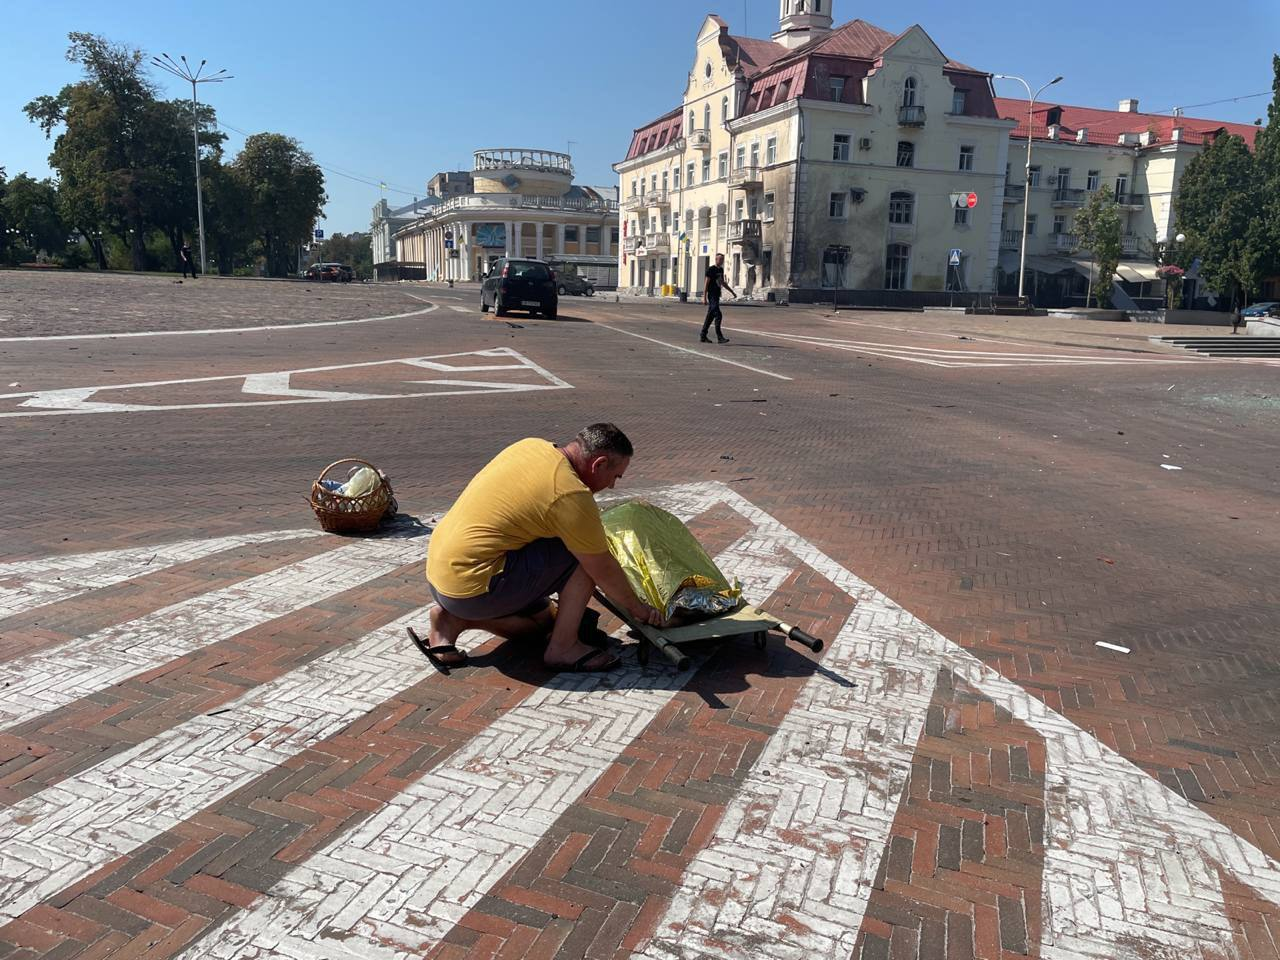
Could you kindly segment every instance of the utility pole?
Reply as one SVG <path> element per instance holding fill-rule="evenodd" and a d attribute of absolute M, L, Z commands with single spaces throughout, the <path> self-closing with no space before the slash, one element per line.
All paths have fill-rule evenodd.
<path fill-rule="evenodd" d="M 224 69 L 210 75 L 202 75 L 207 61 L 202 59 L 197 69 L 192 70 L 184 56 L 180 56 L 181 64 L 177 63 L 166 52 L 157 57 L 153 57 L 151 62 L 155 66 L 191 84 L 191 93 L 194 155 L 201 275 L 208 273 L 203 208 L 198 131 L 199 131 L 197 85 L 203 83 L 219 83 L 232 78 Z"/>

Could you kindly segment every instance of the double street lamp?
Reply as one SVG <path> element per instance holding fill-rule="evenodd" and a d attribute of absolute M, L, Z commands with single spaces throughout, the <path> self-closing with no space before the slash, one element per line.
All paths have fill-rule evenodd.
<path fill-rule="evenodd" d="M 218 83 L 234 78 L 223 69 L 209 75 L 202 75 L 207 61 L 201 60 L 199 66 L 193 70 L 187 62 L 185 56 L 180 56 L 181 63 L 176 62 L 165 52 L 158 57 L 153 57 L 151 62 L 155 66 L 191 84 L 192 92 L 191 99 L 192 105 L 193 139 L 195 155 L 195 177 L 198 215 L 199 244 L 201 264 L 201 275 L 207 273 L 207 264 L 200 169 L 199 141 L 198 137 L 199 125 L 197 109 L 197 85 L 203 83 Z"/>
<path fill-rule="evenodd" d="M 1013 80 L 1021 82 L 1029 95 L 1026 156 L 1024 178 L 1023 222 L 1021 236 L 1018 298 L 1023 299 L 1025 287 L 1025 269 L 1030 188 L 1031 155 L 1034 123 L 1034 105 L 1036 100 L 1045 89 L 1060 82 L 1064 77 L 1058 76 L 1041 87 L 1033 95 L 1029 85 L 1025 79 L 1012 75 L 996 74 L 994 78 Z"/>

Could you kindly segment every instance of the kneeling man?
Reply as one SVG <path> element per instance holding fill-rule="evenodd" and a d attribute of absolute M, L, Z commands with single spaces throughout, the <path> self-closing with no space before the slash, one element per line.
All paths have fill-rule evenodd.
<path fill-rule="evenodd" d="M 580 641 L 578 628 L 596 586 L 637 621 L 660 625 L 661 613 L 638 598 L 608 548 L 594 493 L 613 487 L 626 471 L 634 451 L 628 438 L 614 424 L 600 423 L 587 427 L 562 448 L 542 439 L 522 439 L 500 452 L 472 480 L 433 532 L 428 548 L 427 581 L 436 603 L 430 614 L 430 653 L 447 666 L 466 661 L 455 645 L 461 631 L 472 628 L 511 638 L 551 632 L 544 658 L 546 665 L 562 670 L 595 671 L 613 669 L 619 658 Z M 558 610 L 553 614 L 547 598 L 558 593 Z"/>

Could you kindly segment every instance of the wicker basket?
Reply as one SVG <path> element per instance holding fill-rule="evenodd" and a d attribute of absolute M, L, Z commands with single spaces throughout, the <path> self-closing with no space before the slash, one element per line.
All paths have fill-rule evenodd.
<path fill-rule="evenodd" d="M 324 531 L 334 533 L 350 533 L 369 532 L 375 530 L 386 515 L 395 511 L 395 500 L 389 479 L 383 472 L 368 462 L 358 458 L 345 458 L 327 466 L 312 484 L 310 504 Z M 376 472 L 380 482 L 369 492 L 359 496 L 350 497 L 325 488 L 322 483 L 333 470 L 344 465 L 358 465 L 368 467 Z"/>

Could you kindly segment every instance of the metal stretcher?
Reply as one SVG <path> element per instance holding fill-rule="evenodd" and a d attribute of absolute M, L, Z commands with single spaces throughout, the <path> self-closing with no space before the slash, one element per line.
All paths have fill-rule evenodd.
<path fill-rule="evenodd" d="M 656 648 L 678 669 L 687 669 L 692 661 L 681 649 L 681 645 L 699 641 L 748 636 L 760 651 L 765 649 L 769 632 L 776 631 L 816 653 L 824 648 L 824 641 L 743 601 L 731 611 L 686 625 L 659 628 L 637 622 L 597 590 L 594 596 L 641 638 L 637 648 L 637 658 L 641 664 L 648 664 L 650 657 L 650 646 Z"/>

